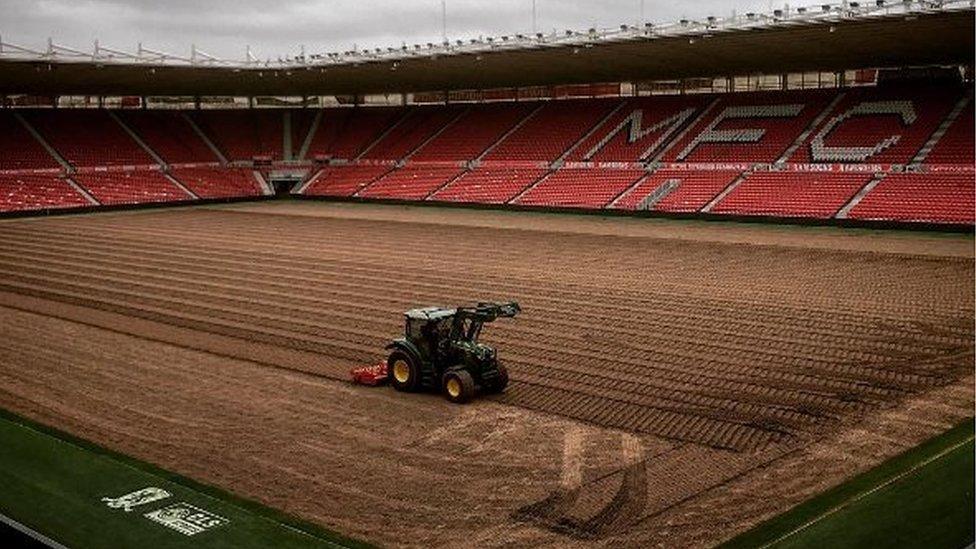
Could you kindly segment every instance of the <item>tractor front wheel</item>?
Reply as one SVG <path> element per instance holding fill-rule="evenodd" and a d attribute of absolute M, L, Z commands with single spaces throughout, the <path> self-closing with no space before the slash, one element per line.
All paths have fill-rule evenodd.
<path fill-rule="evenodd" d="M 487 386 L 487 392 L 492 393 L 502 393 L 509 383 L 509 377 L 506 366 L 498 363 L 497 370 L 497 377 Z"/>
<path fill-rule="evenodd" d="M 442 387 L 445 397 L 450 401 L 454 403 L 463 403 L 468 401 L 474 396 L 475 390 L 475 384 L 471 375 L 465 370 L 449 370 L 443 375 L 442 382 Z"/>
<path fill-rule="evenodd" d="M 400 350 L 395 350 L 390 355 L 387 362 L 388 370 L 388 379 L 391 385 L 398 391 L 413 392 L 419 388 L 420 380 L 420 371 L 419 366 L 410 355 Z"/>

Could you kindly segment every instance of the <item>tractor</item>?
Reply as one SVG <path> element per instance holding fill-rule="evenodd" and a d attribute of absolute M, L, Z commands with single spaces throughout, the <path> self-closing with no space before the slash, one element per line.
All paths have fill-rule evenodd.
<path fill-rule="evenodd" d="M 514 318 L 521 310 L 517 302 L 503 303 L 479 303 L 475 306 L 450 309 L 431 307 L 410 310 L 405 313 L 405 337 L 395 339 L 385 347 L 391 351 L 386 364 L 387 381 L 398 391 L 441 390 L 450 402 L 462 403 L 471 399 L 479 390 L 487 394 L 503 392 L 508 383 L 507 369 L 498 361 L 496 348 L 477 342 L 483 325 L 503 317 Z"/>

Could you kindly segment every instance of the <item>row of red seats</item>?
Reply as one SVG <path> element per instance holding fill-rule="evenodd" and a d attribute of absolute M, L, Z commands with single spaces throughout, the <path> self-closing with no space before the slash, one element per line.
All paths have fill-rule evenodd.
<path fill-rule="evenodd" d="M 911 222 L 929 222 L 973 224 L 976 205 L 974 198 L 974 181 L 972 173 L 902 173 L 886 175 L 849 213 L 848 217 L 854 219 L 879 220 L 891 220 Z"/>
<path fill-rule="evenodd" d="M 23 174 L 0 174 L 0 212 L 8 212 L 79 207 L 90 205 L 89 201 L 72 187 L 62 175 Z"/>
<path fill-rule="evenodd" d="M 133 204 L 161 202 L 176 202 L 194 199 L 160 172 L 154 171 L 119 172 L 104 172 L 77 174 L 73 176 L 74 181 L 80 185 L 100 203 L 104 205 Z"/>
<path fill-rule="evenodd" d="M 51 169 L 57 169 L 61 167 L 58 163 L 15 117 L 12 113 L 5 111 L 0 111 L 0 170 Z"/>

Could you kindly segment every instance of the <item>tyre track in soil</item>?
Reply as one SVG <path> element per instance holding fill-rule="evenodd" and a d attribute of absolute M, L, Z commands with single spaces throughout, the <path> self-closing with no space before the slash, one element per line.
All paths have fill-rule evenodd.
<path fill-rule="evenodd" d="M 235 230 L 235 237 L 230 239 L 213 238 L 205 241 L 211 250 L 214 243 L 220 243 L 223 249 L 233 244 L 238 247 L 249 261 L 253 261 L 255 257 L 265 257 L 278 258 L 283 250 L 296 250 L 295 246 L 284 246 L 279 244 L 273 254 L 266 253 L 254 250 L 253 246 L 257 243 L 261 243 L 259 238 L 248 235 L 245 239 L 236 234 L 240 230 Z M 149 231 L 141 229 L 137 231 L 109 232 L 106 236 L 118 237 L 120 233 L 131 237 L 133 234 L 145 236 L 141 241 L 154 246 L 159 246 L 164 239 L 178 237 L 182 233 L 171 230 L 159 230 Z M 891 273 L 904 280 L 914 280 L 915 276 L 910 265 L 898 269 Z M 387 257 L 391 252 L 396 251 L 396 247 L 386 248 L 374 248 L 370 255 L 373 259 Z M 749 284 L 744 285 L 738 284 L 733 280 L 723 284 L 717 289 L 726 288 L 732 289 L 740 294 L 744 288 L 750 288 Z M 945 263 L 946 259 L 935 259 L 924 257 L 907 256 L 903 259 L 911 258 L 925 264 L 938 263 Z M 699 288 L 705 280 L 693 279 L 690 284 L 684 284 L 683 287 Z M 883 276 L 872 282 L 876 289 L 886 282 Z M 368 244 L 357 242 L 352 249 L 361 252 Z M 890 258 L 884 258 L 883 263 L 891 267 L 900 262 L 892 262 Z M 186 241 L 193 241 L 193 238 L 186 238 L 185 233 L 180 242 L 180 246 L 186 246 Z M 335 245 L 330 247 L 330 252 L 336 253 L 342 250 L 341 246 Z M 411 259 L 425 259 L 427 263 L 433 263 L 430 257 L 423 256 L 416 256 Z M 588 282 L 600 277 L 597 273 L 587 277 Z M 885 304 L 890 311 L 895 302 L 889 302 Z M 832 293 L 838 290 L 834 287 L 828 287 L 827 291 Z M 453 261 L 444 265 L 454 265 L 454 268 L 460 268 Z M 809 294 L 810 288 L 803 288 L 803 294 Z M 263 245 L 273 245 L 274 241 L 262 242 Z M 848 252 L 844 254 L 846 259 L 850 259 L 852 254 Z M 931 300 L 932 296 L 924 296 L 926 302 Z M 929 268 L 926 273 L 931 276 L 933 274 Z M 307 248 L 317 243 L 310 242 Z M 624 280 L 628 285 L 632 285 L 629 280 Z M 400 256 L 404 257 L 404 252 L 398 252 Z M 437 273 L 444 273 L 441 268 Z M 473 250 L 465 249 L 466 253 Z M 678 287 L 672 285 L 672 289 Z M 776 267 L 775 264 L 769 267 Z M 727 258 L 723 260 L 729 262 Z M 103 238 L 102 243 L 106 242 Z"/>
<path fill-rule="evenodd" d="M 79 267 L 75 267 L 73 270 L 73 272 L 76 276 L 79 269 L 85 267 L 83 266 Z M 149 275 L 141 275 L 144 276 L 151 276 Z"/>
<path fill-rule="evenodd" d="M 486 289 L 501 296 L 521 289 L 546 322 L 491 330 L 510 352 L 514 383 L 502 402 L 618 428 L 742 451 L 809 435 L 825 424 L 953 378 L 973 349 L 962 322 L 954 321 L 965 306 L 938 312 L 918 308 L 919 300 L 946 301 L 937 286 L 911 299 L 888 299 L 881 308 L 844 308 L 826 291 L 788 291 L 799 303 L 778 307 L 762 290 L 753 290 L 747 275 L 758 269 L 746 257 L 729 263 L 747 276 L 723 284 L 726 294 L 739 294 L 738 300 L 706 300 L 681 294 L 709 282 L 708 276 L 684 276 L 682 283 L 655 284 L 651 293 L 632 282 L 657 273 L 638 260 L 610 262 L 634 267 L 629 277 L 602 276 L 601 261 L 583 261 L 583 272 L 552 272 L 565 262 L 548 250 L 541 258 L 520 247 L 520 254 L 533 258 L 532 268 L 498 269 L 488 274 L 420 253 L 397 253 L 401 260 L 426 263 L 410 281 L 377 269 L 412 236 L 371 223 L 356 224 L 376 233 L 370 239 L 330 241 L 323 255 L 320 239 L 299 236 L 280 226 L 272 233 L 290 232 L 287 246 L 238 214 L 218 221 L 182 211 L 183 224 L 166 217 L 116 218 L 81 235 L 72 228 L 79 220 L 37 231 L 4 230 L 1 279 L 7 290 L 83 304 L 227 335 L 357 360 L 371 356 L 397 325 L 391 322 L 359 319 L 427 300 L 443 301 L 443 294 L 477 295 Z M 924 272 L 936 279 L 958 277 L 959 268 L 949 262 L 896 256 L 880 263 L 911 263 L 907 271 L 912 277 Z M 479 252 L 482 246 L 454 237 L 439 252 L 451 257 Z M 647 312 L 634 303 L 654 305 L 655 320 L 613 322 L 623 315 Z M 565 335 L 583 334 L 558 346 L 538 343 L 554 328 Z M 904 282 L 882 278 L 871 293 L 882 296 Z M 686 275 L 693 270 L 675 260 L 671 268 Z M 893 319 L 911 310 L 914 324 Z M 898 340 L 910 326 L 915 328 L 908 343 Z M 493 232 L 480 229 L 460 232 L 480 236 Z M 804 253 L 822 263 L 825 253 Z M 694 374 L 677 375 L 685 368 L 697 368 Z M 331 312 L 324 320 L 318 312 L 325 306 Z M 448 268 L 462 274 L 445 277 Z M 687 312 L 689 300 L 699 309 Z M 75 261 L 58 261 L 62 253 Z M 388 296 L 395 286 L 401 295 Z M 736 335 L 748 344 L 736 345 Z"/>

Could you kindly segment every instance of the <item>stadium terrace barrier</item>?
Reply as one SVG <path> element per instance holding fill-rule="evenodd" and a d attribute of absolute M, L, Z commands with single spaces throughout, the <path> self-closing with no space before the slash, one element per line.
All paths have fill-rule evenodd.
<path fill-rule="evenodd" d="M 973 226 L 973 87 L 900 83 L 887 86 L 821 90 L 557 100 L 552 101 L 429 106 L 197 111 L 0 110 L 0 170 L 6 195 L 1 211 L 85 207 L 99 205 L 256 197 L 268 192 L 258 181 L 258 172 L 271 175 L 285 168 L 309 175 L 292 192 L 298 196 L 640 213 L 644 214 L 722 216 L 961 225 Z"/>

